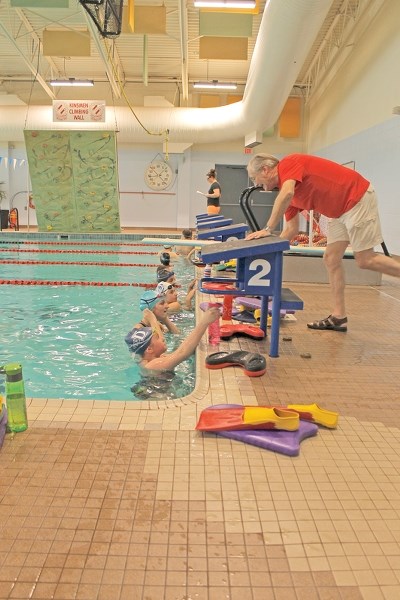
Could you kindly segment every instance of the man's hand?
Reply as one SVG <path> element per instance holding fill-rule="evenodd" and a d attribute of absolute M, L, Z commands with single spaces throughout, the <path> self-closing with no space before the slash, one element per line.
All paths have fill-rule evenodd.
<path fill-rule="evenodd" d="M 256 231 L 248 235 L 247 235 L 245 239 L 248 240 L 257 239 L 265 237 L 272 235 L 271 234 L 270 230 L 269 230 L 261 229 L 263 230 Z"/>

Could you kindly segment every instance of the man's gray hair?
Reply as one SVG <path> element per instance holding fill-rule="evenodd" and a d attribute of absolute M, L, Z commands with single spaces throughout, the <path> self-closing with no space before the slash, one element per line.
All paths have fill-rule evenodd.
<path fill-rule="evenodd" d="M 272 168 L 276 166 L 279 162 L 278 158 L 270 154 L 260 153 L 253 156 L 248 164 L 247 169 L 250 178 L 253 178 L 261 171 L 263 166 L 266 166 Z"/>

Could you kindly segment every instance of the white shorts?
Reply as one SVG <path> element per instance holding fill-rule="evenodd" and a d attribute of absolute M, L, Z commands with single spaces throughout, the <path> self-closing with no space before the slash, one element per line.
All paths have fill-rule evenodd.
<path fill-rule="evenodd" d="M 354 252 L 360 252 L 364 250 L 371 249 L 382 243 L 383 239 L 381 230 L 376 193 L 371 185 L 360 201 L 350 210 L 337 219 L 333 218 L 329 220 L 327 238 L 327 244 L 330 244 L 341 241 L 347 241 L 351 246 Z"/>

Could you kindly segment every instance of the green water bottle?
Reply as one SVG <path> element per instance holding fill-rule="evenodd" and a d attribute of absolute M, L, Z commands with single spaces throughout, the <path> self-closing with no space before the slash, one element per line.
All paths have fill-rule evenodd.
<path fill-rule="evenodd" d="M 5 389 L 6 393 L 6 403 L 8 415 L 8 427 L 11 432 L 20 432 L 26 430 L 28 426 L 25 391 L 21 364 L 15 363 L 10 363 L 1 368 L 6 375 Z"/>

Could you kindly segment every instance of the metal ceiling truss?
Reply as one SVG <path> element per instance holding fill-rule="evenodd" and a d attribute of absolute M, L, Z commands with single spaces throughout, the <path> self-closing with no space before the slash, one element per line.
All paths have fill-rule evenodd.
<path fill-rule="evenodd" d="M 309 68 L 301 84 L 305 92 L 305 99 L 307 103 L 310 100 L 316 90 L 322 90 L 321 83 L 330 73 L 333 77 L 333 73 L 332 68 L 334 64 L 336 73 L 354 47 L 355 39 L 355 30 L 360 21 L 368 13 L 368 18 L 364 25 L 367 26 L 375 15 L 384 2 L 384 0 L 344 0 L 340 8 L 328 30 L 324 39 L 313 59 Z"/>
<path fill-rule="evenodd" d="M 53 61 L 43 56 L 41 49 L 41 41 L 21 9 L 15 9 L 14 13 L 18 18 L 19 31 L 24 27 L 30 39 L 33 40 L 34 46 L 30 49 L 27 40 L 27 36 L 22 36 L 14 37 L 11 32 L 11 27 L 7 27 L 4 23 L 0 22 L 0 29 L 33 75 L 35 79 L 53 101 L 56 97 L 53 91 L 46 82 L 46 78 L 40 71 L 40 61 L 44 61 L 51 68 L 52 75 L 59 75 L 59 71 Z M 23 47 L 20 43 L 21 39 L 26 43 Z M 33 62 L 36 56 L 36 63 Z"/>
<path fill-rule="evenodd" d="M 82 11 L 92 38 L 98 52 L 104 65 L 106 75 L 116 99 L 121 97 L 121 86 L 123 86 L 125 82 L 124 71 L 115 44 L 104 38 L 100 38 L 99 33 L 95 24 L 88 13 L 82 6 Z"/>

